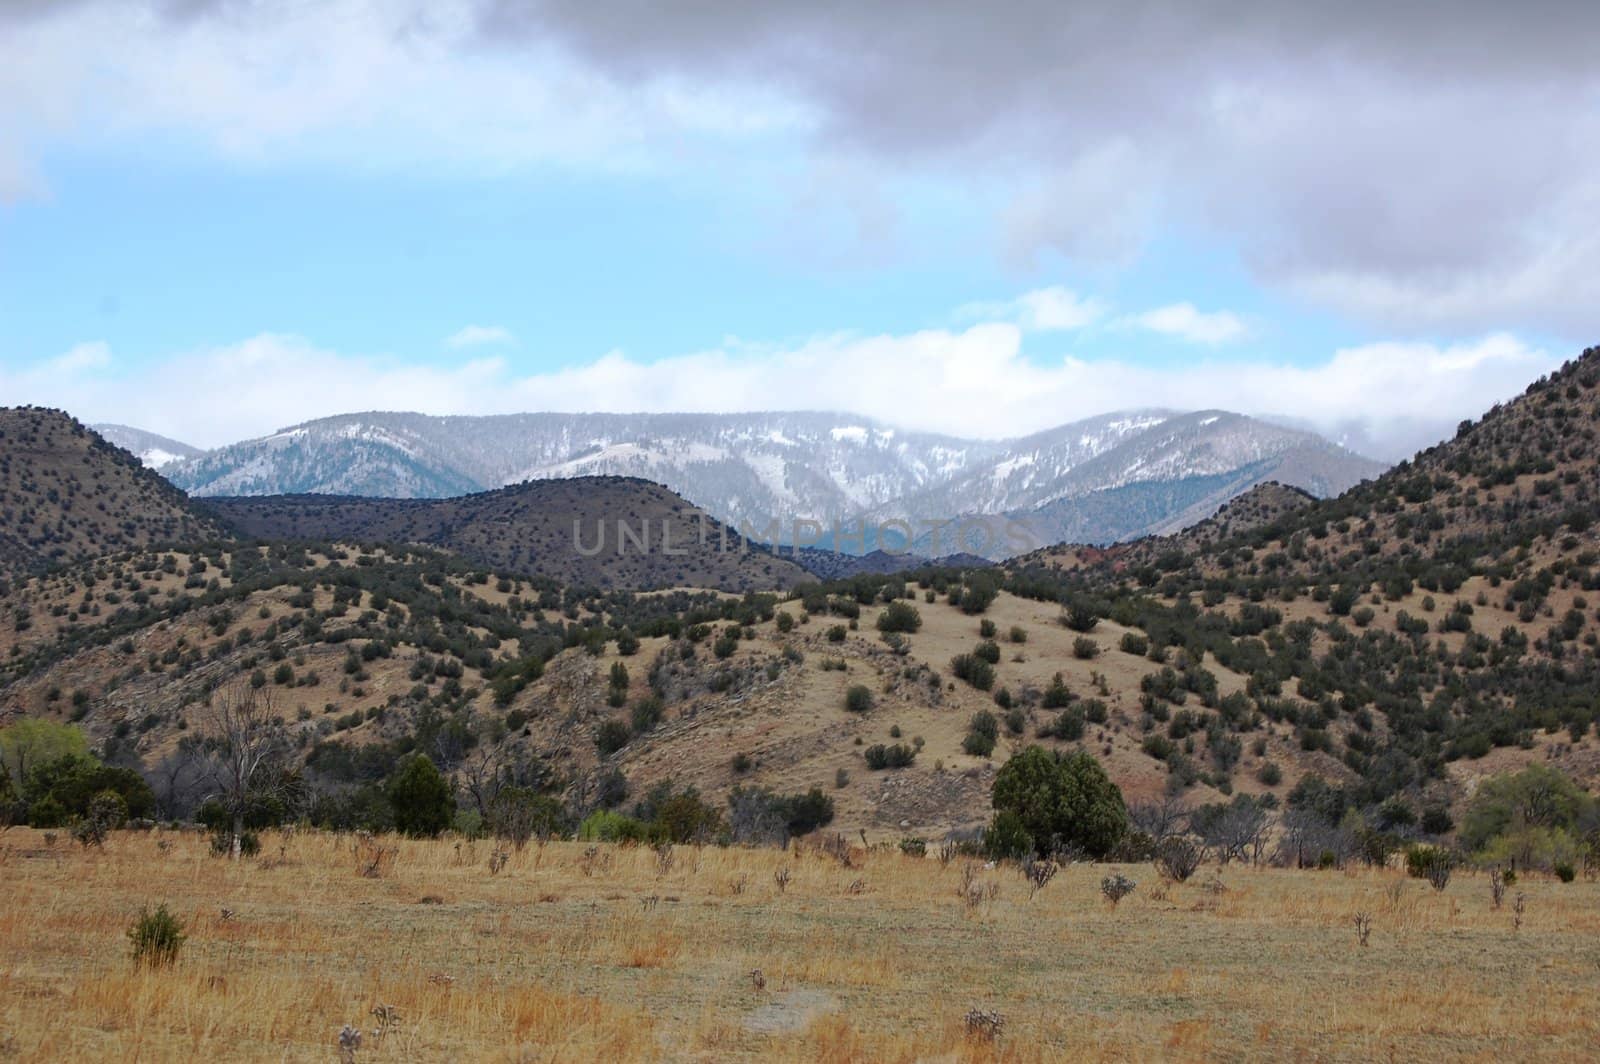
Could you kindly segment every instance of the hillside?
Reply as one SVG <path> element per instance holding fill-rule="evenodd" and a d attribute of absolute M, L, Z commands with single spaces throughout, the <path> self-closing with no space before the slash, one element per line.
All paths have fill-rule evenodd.
<path fill-rule="evenodd" d="M 1027 594 L 1095 602 L 1173 647 L 1204 648 L 1252 674 L 1252 706 L 1266 717 L 1293 723 L 1303 748 L 1335 754 L 1366 794 L 1380 799 L 1399 791 L 1450 787 L 1472 778 L 1476 761 L 1495 767 L 1530 759 L 1548 760 L 1581 779 L 1596 779 L 1594 724 L 1599 715 L 1600 541 L 1597 537 L 1600 409 L 1600 349 L 1591 349 L 1514 400 L 1461 427 L 1455 438 L 1336 499 L 1256 505 L 1249 520 L 1099 551 L 1056 548 L 1011 562 L 1007 584 Z M 1206 680 L 1181 664 L 1153 690 L 1187 689 Z"/>
<path fill-rule="evenodd" d="M 118 424 L 99 423 L 89 426 L 110 443 L 134 454 L 145 466 L 156 469 L 162 469 L 182 460 L 196 458 L 205 452 L 201 449 L 173 439 L 140 429 Z"/>
<path fill-rule="evenodd" d="M 924 523 L 971 515 L 1005 516 L 1028 525 L 1031 547 L 1068 539 L 1109 542 L 1176 528 L 1203 518 L 1229 497 L 1265 479 L 1279 479 L 1320 495 L 1335 494 L 1384 468 L 1306 432 L 1218 410 L 1188 414 L 1143 410 L 1102 415 L 1010 441 L 967 440 L 908 431 L 847 415 L 822 413 L 682 414 L 539 414 L 445 418 L 410 414 L 364 413 L 314 421 L 163 467 L 174 482 L 198 495 L 325 494 L 388 497 L 449 497 L 534 480 L 600 475 L 638 477 L 662 484 L 736 527 L 766 528 L 775 519 L 786 531 L 797 518 L 850 524 L 866 518 Z M 916 549 L 931 556 L 950 553 L 924 541 Z"/>
<path fill-rule="evenodd" d="M 688 788 L 721 809 L 740 787 L 827 794 L 839 829 L 935 837 L 970 834 L 988 817 L 988 788 L 1002 759 L 1030 744 L 1093 752 L 1133 802 L 1219 803 L 1250 795 L 1340 862 L 1372 844 L 1379 819 L 1402 837 L 1444 840 L 1482 777 L 1537 762 L 1592 785 L 1600 779 L 1600 543 L 1596 537 L 1596 428 L 1600 426 L 1600 352 L 1594 351 L 1415 460 L 1330 501 L 1281 485 L 1258 485 L 1184 533 L 1105 548 L 1049 548 L 996 568 L 954 567 L 805 584 L 788 559 L 736 554 L 738 569 L 619 569 L 632 582 L 772 589 L 774 593 L 604 591 L 607 575 L 556 555 L 576 514 L 688 519 L 665 489 L 619 479 L 541 482 L 460 500 L 236 499 L 210 504 L 246 535 L 306 543 L 131 554 L 66 568 L 12 588 L 0 619 L 0 694 L 11 711 L 76 720 L 109 756 L 182 775 L 185 737 L 217 687 L 248 681 L 272 692 L 318 799 L 312 817 L 348 827 L 405 751 L 426 749 L 467 794 L 488 775 L 532 780 L 578 817 L 601 806 L 634 809 L 662 788 Z M 388 541 L 433 545 L 390 549 L 347 545 Z M 874 763 L 899 745 L 905 765 Z M 915 624 L 879 622 L 911 607 Z"/>
<path fill-rule="evenodd" d="M 479 566 L 580 586 L 605 588 L 704 587 L 735 591 L 789 587 L 808 574 L 792 561 L 748 544 L 738 533 L 700 515 L 695 507 L 661 486 L 632 478 L 586 477 L 566 480 L 533 482 L 491 492 L 434 500 L 383 499 L 302 495 L 204 500 L 203 504 L 225 527 L 246 538 L 286 541 L 422 544 L 448 550 Z"/>
<path fill-rule="evenodd" d="M 131 454 L 107 442 L 63 412 L 38 408 L 0 408 L 0 574 L 34 571 L 103 554 L 175 541 L 196 542 L 218 535 L 216 527 L 192 511 L 184 494 L 142 466 Z"/>

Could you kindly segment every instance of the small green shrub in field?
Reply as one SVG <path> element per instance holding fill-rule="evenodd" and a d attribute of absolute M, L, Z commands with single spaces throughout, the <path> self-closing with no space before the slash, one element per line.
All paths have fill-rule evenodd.
<path fill-rule="evenodd" d="M 871 691 L 865 685 L 853 685 L 846 692 L 846 709 L 851 712 L 862 713 L 868 712 L 872 708 L 873 700 Z"/>
<path fill-rule="evenodd" d="M 1410 877 L 1426 879 L 1437 890 L 1442 891 L 1448 883 L 1455 863 L 1455 856 L 1441 847 L 1422 845 L 1413 845 L 1406 850 L 1407 873 Z"/>
<path fill-rule="evenodd" d="M 153 912 L 147 908 L 142 910 L 140 916 L 128 930 L 127 935 L 132 945 L 132 955 L 135 963 L 151 967 L 165 967 L 175 963 L 185 938 L 182 925 L 163 904 Z"/>

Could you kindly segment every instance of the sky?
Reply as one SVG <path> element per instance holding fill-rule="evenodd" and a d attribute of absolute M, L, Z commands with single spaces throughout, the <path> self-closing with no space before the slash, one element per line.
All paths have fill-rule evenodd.
<path fill-rule="evenodd" d="M 1395 458 L 1436 439 L 1600 339 L 1600 4 L 1555 2 L 1433 4 L 1402 1 L 1304 5 L 1228 0 L 1104 4 L 687 0 L 677 3 L 480 0 L 0 0 L 0 405 L 35 403 L 212 447 L 332 413 L 380 409 L 459 414 L 544 410 L 843 410 L 910 428 L 998 439 L 1117 409 L 1217 407 L 1306 423 L 1378 457 Z"/>

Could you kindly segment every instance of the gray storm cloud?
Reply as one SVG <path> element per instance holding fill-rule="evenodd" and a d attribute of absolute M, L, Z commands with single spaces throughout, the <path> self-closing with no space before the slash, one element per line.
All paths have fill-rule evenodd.
<path fill-rule="evenodd" d="M 995 249 L 1020 260 L 1053 250 L 1090 263 L 1129 263 L 1155 233 L 1200 234 L 1239 256 L 1261 282 L 1385 327 L 1413 330 L 1535 329 L 1582 342 L 1594 328 L 1600 283 L 1600 5 L 1584 1 L 1283 3 L 1258 0 L 1140 0 L 1098 5 L 1021 0 L 991 3 L 702 0 L 681 3 L 478 0 L 340 0 L 314 5 L 254 0 L 158 0 L 142 7 L 103 0 L 14 0 L 0 9 L 13 27 L 10 82 L 24 118 L 0 116 L 0 183 L 17 195 L 34 162 L 13 148 L 86 100 L 118 116 L 113 128 L 196 127 L 226 149 L 305 138 L 319 163 L 347 150 L 365 165 L 405 155 L 485 154 L 501 167 L 547 152 L 588 165 L 688 157 L 685 144 L 720 139 L 727 150 L 707 167 L 756 158 L 755 137 L 783 137 L 782 168 L 798 153 L 819 170 L 859 174 L 889 190 L 866 201 L 892 203 L 897 183 L 940 181 L 992 212 Z M 345 128 L 386 135 L 380 151 Z"/>
<path fill-rule="evenodd" d="M 552 36 L 613 77 L 635 81 L 668 75 L 780 85 L 819 109 L 827 142 L 895 168 L 996 166 L 1027 176 L 1008 214 L 1007 240 L 1024 251 L 1052 245 L 1078 256 L 1123 255 L 1163 222 L 1217 229 L 1232 237 L 1258 276 L 1388 324 L 1490 327 L 1516 316 L 1561 330 L 1590 327 L 1600 289 L 1600 111 L 1600 5 L 1580 2 L 1290 4 L 1244 0 L 1118 3 L 749 3 L 736 1 L 677 4 L 497 1 L 480 8 L 479 37 L 493 48 Z"/>

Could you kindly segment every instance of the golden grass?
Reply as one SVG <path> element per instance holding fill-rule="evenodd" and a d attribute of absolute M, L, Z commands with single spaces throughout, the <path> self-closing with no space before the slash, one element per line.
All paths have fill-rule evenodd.
<path fill-rule="evenodd" d="M 338 1029 L 356 1023 L 368 1033 L 357 1060 L 631 1060 L 1018 1061 L 1070 1059 L 1577 1059 L 1589 1056 L 1600 1035 L 1600 885 L 1523 880 L 1527 912 L 1516 930 L 1511 902 L 1494 911 L 1486 879 L 1459 874 L 1442 895 L 1395 872 L 1312 873 L 1227 867 L 1158 894 L 1151 869 L 1126 869 L 1142 887 L 1114 910 L 1098 897 L 1103 867 L 1069 866 L 1034 898 L 1015 869 L 977 870 L 998 896 L 970 909 L 958 896 L 961 867 L 879 851 L 859 857 L 851 869 L 820 853 L 677 848 L 669 865 L 648 849 L 606 848 L 593 857 L 578 842 L 526 848 L 491 876 L 488 844 L 398 841 L 393 868 L 380 879 L 359 875 L 352 840 L 312 833 L 263 840 L 274 860 L 236 864 L 210 857 L 202 836 L 120 834 L 100 853 L 20 828 L 0 837 L 0 1060 L 134 1059 L 333 1060 Z M 184 921 L 189 937 L 176 967 L 152 971 L 132 964 L 124 932 L 141 907 L 163 903 Z M 973 1007 L 998 1010 L 1006 1020 L 998 1041 L 969 1037 L 962 1018 Z M 372 1035 L 376 1004 L 396 1008 L 402 1021 L 379 1041 Z M 1370 946 L 1358 946 L 1351 918 L 1359 910 L 1373 916 Z M 792 875 L 781 893 L 773 874 L 782 866 Z"/>

